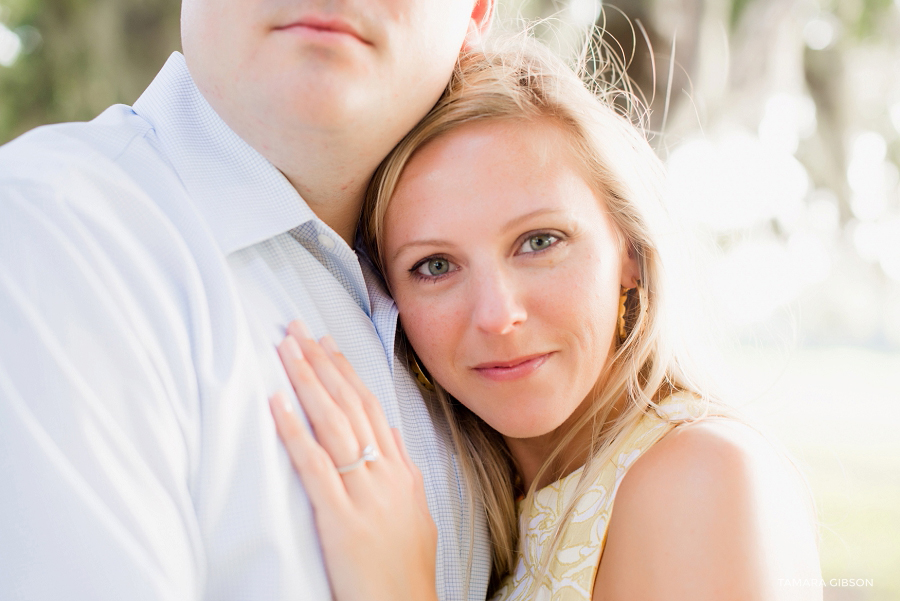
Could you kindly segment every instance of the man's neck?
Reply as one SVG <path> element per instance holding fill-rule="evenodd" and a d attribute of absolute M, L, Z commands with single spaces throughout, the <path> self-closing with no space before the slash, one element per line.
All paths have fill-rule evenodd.
<path fill-rule="evenodd" d="M 277 145 L 260 150 L 287 178 L 316 215 L 352 246 L 368 182 L 382 158 L 390 149 L 382 144 L 375 145 L 369 144 L 359 136 L 343 136 L 338 133 L 303 132 L 302 139 L 299 135 L 295 140 L 277 140 Z"/>
<path fill-rule="evenodd" d="M 315 214 L 347 242 L 352 248 L 367 184 L 372 172 L 360 173 L 330 173 L 326 168 L 304 169 L 302 173 L 283 172 L 284 174 Z M 304 166 L 310 166 L 311 162 Z"/>
<path fill-rule="evenodd" d="M 352 246 L 368 182 L 383 157 L 387 155 L 397 140 L 393 140 L 378 127 L 357 127 L 348 125 L 339 130 L 327 130 L 311 128 L 279 129 L 270 124 L 257 122 L 252 125 L 232 118 L 230 125 L 238 134 L 283 173 L 314 213 Z"/>

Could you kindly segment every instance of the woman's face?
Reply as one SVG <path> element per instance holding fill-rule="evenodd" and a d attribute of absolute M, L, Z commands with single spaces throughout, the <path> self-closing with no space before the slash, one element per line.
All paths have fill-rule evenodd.
<path fill-rule="evenodd" d="M 595 384 L 611 352 L 621 285 L 633 287 L 636 271 L 610 221 L 603 200 L 598 198 L 581 176 L 561 130 L 549 122 L 496 121 L 466 125 L 422 147 L 406 165 L 386 214 L 383 245 L 388 282 L 399 309 L 402 326 L 428 372 L 451 394 L 507 438 L 529 438 L 552 432 L 578 409 Z"/>

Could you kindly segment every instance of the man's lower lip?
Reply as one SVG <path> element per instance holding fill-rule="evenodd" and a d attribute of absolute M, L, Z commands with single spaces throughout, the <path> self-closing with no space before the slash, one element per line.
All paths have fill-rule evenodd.
<path fill-rule="evenodd" d="M 295 24 L 285 27 L 279 28 L 278 31 L 287 32 L 310 40 L 322 42 L 342 42 L 353 41 L 361 43 L 366 43 L 357 36 L 347 32 L 301 24 Z"/>
<path fill-rule="evenodd" d="M 486 378 L 496 381 L 504 381 L 513 380 L 526 377 L 538 369 L 550 357 L 551 352 L 522 362 L 510 367 L 497 367 L 475 368 L 475 371 Z"/>

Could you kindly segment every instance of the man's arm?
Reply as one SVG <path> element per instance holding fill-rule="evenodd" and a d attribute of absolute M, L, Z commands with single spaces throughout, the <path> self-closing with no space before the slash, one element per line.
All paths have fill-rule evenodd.
<path fill-rule="evenodd" d="M 179 332 L 179 306 L 171 296 L 158 291 L 172 286 L 147 260 L 122 219 L 154 228 L 153 217 L 137 204 L 123 213 L 106 210 L 107 203 L 130 207 L 122 189 L 110 192 L 121 195 L 103 198 L 103 182 L 73 179 L 70 189 L 17 182 L 10 186 L 8 177 L 0 191 L 0 599 L 183 600 L 202 596 L 204 560 L 190 495 L 192 461 L 196 448 L 196 391 L 188 335 Z M 97 201 L 73 202 L 67 200 L 94 190 Z"/>

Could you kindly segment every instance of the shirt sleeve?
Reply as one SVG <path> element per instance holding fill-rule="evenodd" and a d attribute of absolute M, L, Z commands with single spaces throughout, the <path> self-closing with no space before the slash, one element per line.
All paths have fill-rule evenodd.
<path fill-rule="evenodd" d="M 198 524 L 192 508 L 191 491 L 197 445 L 197 391 L 183 302 L 173 290 L 172 275 L 155 262 L 146 242 L 165 244 L 164 228 L 152 208 L 112 181 L 68 178 L 64 186 L 21 181 L 11 184 L 0 176 L 0 599 L 195 600 L 203 596 L 204 560 Z"/>

